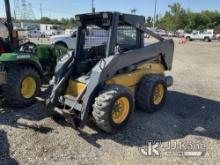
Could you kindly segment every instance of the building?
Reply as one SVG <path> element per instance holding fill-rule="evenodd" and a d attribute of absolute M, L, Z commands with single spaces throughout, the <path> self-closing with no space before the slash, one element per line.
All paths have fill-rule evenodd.
<path fill-rule="evenodd" d="M 64 31 L 61 27 L 60 25 L 50 24 L 40 24 L 40 31 L 46 33 L 48 35 L 54 35 L 63 34 L 64 32 Z"/>
<path fill-rule="evenodd" d="M 39 23 L 31 22 L 15 22 L 14 25 L 14 29 L 19 30 L 39 30 L 40 28 L 40 24 Z"/>

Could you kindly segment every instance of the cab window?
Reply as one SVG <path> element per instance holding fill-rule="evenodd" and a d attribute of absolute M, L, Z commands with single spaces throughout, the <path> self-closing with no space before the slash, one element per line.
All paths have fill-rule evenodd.
<path fill-rule="evenodd" d="M 117 44 L 120 45 L 124 45 L 135 46 L 137 44 L 136 40 L 137 36 L 136 38 L 137 33 L 136 32 L 136 28 L 129 26 L 119 26 L 117 30 Z"/>

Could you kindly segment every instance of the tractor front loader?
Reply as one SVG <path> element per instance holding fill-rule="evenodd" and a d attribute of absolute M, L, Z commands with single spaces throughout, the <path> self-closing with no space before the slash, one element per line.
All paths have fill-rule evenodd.
<path fill-rule="evenodd" d="M 164 105 L 168 87 L 172 85 L 173 81 L 172 76 L 165 76 L 165 71 L 171 70 L 174 50 L 174 44 L 173 40 L 165 40 L 158 35 L 148 30 L 144 27 L 145 19 L 143 16 L 139 16 L 126 14 L 122 14 L 117 12 L 99 12 L 101 13 L 84 14 L 76 16 L 78 27 L 76 50 L 65 55 L 58 63 L 55 72 L 55 84 L 51 95 L 47 102 L 48 109 L 46 110 L 51 114 L 58 114 L 63 115 L 72 126 L 82 128 L 89 119 L 93 118 L 97 126 L 105 132 L 112 133 L 123 127 L 129 120 L 133 112 L 135 107 L 144 111 L 152 113 L 157 111 Z M 158 42 L 145 46 L 144 43 L 144 32 L 159 40 Z M 88 34 L 89 27 L 94 29 L 92 34 Z"/>

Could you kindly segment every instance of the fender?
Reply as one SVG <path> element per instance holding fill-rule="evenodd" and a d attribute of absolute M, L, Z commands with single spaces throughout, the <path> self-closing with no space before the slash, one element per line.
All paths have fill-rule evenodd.
<path fill-rule="evenodd" d="M 37 56 L 35 55 L 24 53 L 3 53 L 0 57 L 0 64 L 4 64 L 7 68 L 7 66 L 15 66 L 15 64 L 22 65 L 27 65 L 31 66 L 37 70 L 42 77 L 43 73 L 42 67 Z"/>
<path fill-rule="evenodd" d="M 57 45 L 55 44 L 62 43 L 65 45 L 66 45 L 67 49 L 69 47 L 67 43 L 65 41 L 61 40 L 55 40 L 55 42 L 54 40 L 52 44 Z"/>

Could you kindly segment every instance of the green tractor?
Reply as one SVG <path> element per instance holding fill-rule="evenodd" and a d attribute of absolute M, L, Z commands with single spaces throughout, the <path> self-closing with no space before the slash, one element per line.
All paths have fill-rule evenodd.
<path fill-rule="evenodd" d="M 57 59 L 64 54 L 66 50 L 48 45 L 38 45 L 28 42 L 20 46 L 20 50 L 9 53 L 5 53 L 1 54 L 0 59 L 0 87 L 1 93 L 7 103 L 8 104 L 15 107 L 22 107 L 27 106 L 31 104 L 35 101 L 35 97 L 38 96 L 40 89 L 42 83 L 47 83 L 52 78 L 56 64 Z"/>
<path fill-rule="evenodd" d="M 37 45 L 29 41 L 19 44 L 18 39 L 17 32 L 13 30 L 13 28 L 10 13 L 10 8 L 9 1 L 5 0 L 7 20 L 5 24 L 7 28 L 8 32 L 8 38 L 0 37 L 2 41 L 1 48 L 2 51 L 0 57 L 0 92 L 2 96 L 8 105 L 19 108 L 24 107 L 30 105 L 35 101 L 35 97 L 39 95 L 41 84 L 46 83 L 52 78 L 57 61 L 61 56 L 67 52 L 67 50 L 63 48 L 58 47 L 49 45 Z"/>

